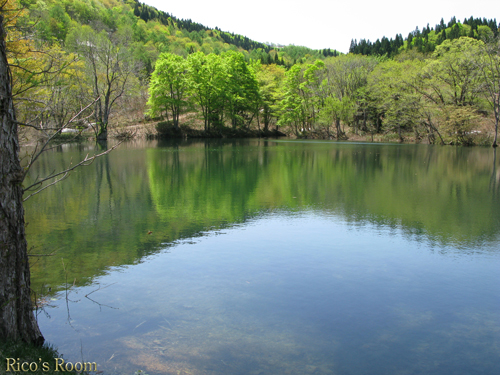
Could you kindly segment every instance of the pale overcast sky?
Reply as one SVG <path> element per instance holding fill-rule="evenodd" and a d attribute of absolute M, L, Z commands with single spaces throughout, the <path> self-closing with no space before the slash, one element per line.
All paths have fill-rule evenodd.
<path fill-rule="evenodd" d="M 371 1 L 285 0 L 255 0 L 244 2 L 229 0 L 198 0 L 167 2 L 160 0 L 147 0 L 144 2 L 181 19 L 190 19 L 211 28 L 218 27 L 222 30 L 246 36 L 259 42 L 269 42 L 286 45 L 290 44 L 306 46 L 315 49 L 331 48 L 344 52 L 348 52 L 351 39 L 369 39 L 373 41 L 384 36 L 393 39 L 398 32 L 405 37 L 418 26 L 421 30 L 428 22 L 432 28 L 443 18 L 446 23 L 454 16 L 460 21 L 471 16 L 490 19 L 495 18 L 500 22 L 500 0 L 426 0 L 407 2 L 391 0 Z"/>

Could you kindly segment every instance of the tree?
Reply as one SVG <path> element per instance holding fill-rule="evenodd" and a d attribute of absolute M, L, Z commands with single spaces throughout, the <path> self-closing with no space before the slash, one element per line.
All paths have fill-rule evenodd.
<path fill-rule="evenodd" d="M 345 55 L 325 60 L 326 78 L 326 83 L 328 90 L 328 97 L 337 98 L 328 101 L 332 106 L 329 111 L 334 117 L 337 139 L 345 137 L 345 135 L 341 128 L 341 120 L 345 120 L 352 116 L 348 111 L 354 111 L 355 107 L 351 104 L 356 102 L 356 96 L 359 89 L 366 85 L 368 75 L 373 69 L 377 63 L 375 59 L 361 56 L 351 55 Z"/>
<path fill-rule="evenodd" d="M 29 61 L 28 65 L 15 59 L 9 60 L 10 67 L 16 66 L 12 71 L 13 81 L 13 94 L 18 120 L 31 126 L 36 127 L 48 135 L 52 134 L 46 129 L 61 129 L 69 120 L 74 112 L 78 112 L 81 108 L 83 87 L 82 82 L 83 78 L 81 66 L 81 62 L 77 62 L 74 54 L 67 54 L 56 46 L 51 46 L 41 56 L 37 56 Z M 39 60 L 37 64 L 33 64 L 33 60 Z"/>
<path fill-rule="evenodd" d="M 4 18 L 5 2 L 0 8 L 0 73 L 0 104 L 1 108 L 0 151 L 0 262 L 0 336 L 5 339 L 18 340 L 41 345 L 44 341 L 33 312 L 30 294 L 30 272 L 22 201 L 23 189 L 21 184 L 25 176 L 19 160 L 18 128 L 13 104 L 10 74 L 6 53 Z"/>
<path fill-rule="evenodd" d="M 254 72 L 245 61 L 243 54 L 229 51 L 223 54 L 222 58 L 225 62 L 227 69 L 228 79 L 226 83 L 225 95 L 227 104 L 226 108 L 233 127 L 245 125 L 249 125 L 258 110 L 259 96 L 258 83 Z"/>
<path fill-rule="evenodd" d="M 414 130 L 418 134 L 418 125 L 422 120 L 423 102 L 420 94 L 416 93 L 413 83 L 415 73 L 421 69 L 423 63 L 417 60 L 407 60 L 400 62 L 389 60 L 378 65 L 369 77 L 369 88 L 371 98 L 375 100 L 380 114 L 382 115 L 385 127 L 389 130 L 393 131 L 397 131 L 400 141 L 403 141 L 402 130 Z"/>
<path fill-rule="evenodd" d="M 283 98 L 279 104 L 279 116 L 278 125 L 282 126 L 287 125 L 291 125 L 295 135 L 299 136 L 304 129 L 306 122 L 306 115 L 305 113 L 303 99 L 300 93 L 301 88 L 300 88 L 303 81 L 302 69 L 300 65 L 293 65 L 290 70 L 285 73 L 285 78 L 283 86 Z"/>
<path fill-rule="evenodd" d="M 260 65 L 256 73 L 257 79 L 259 86 L 259 90 L 260 106 L 259 111 L 262 115 L 264 124 L 264 132 L 268 132 L 272 118 L 277 116 L 277 105 L 279 92 L 285 75 L 285 70 L 283 67 L 272 64 L 270 65 Z"/>
<path fill-rule="evenodd" d="M 498 128 L 500 117 L 500 36 L 499 36 L 485 44 L 481 56 L 476 62 L 483 80 L 482 81 L 482 92 L 493 111 L 494 115 L 494 139 L 491 147 L 497 147 Z"/>
<path fill-rule="evenodd" d="M 109 118 L 112 109 L 116 102 L 125 92 L 127 83 L 133 72 L 131 55 L 127 47 L 127 39 L 132 34 L 132 30 L 121 30 L 112 35 L 111 39 L 103 29 L 99 34 L 87 25 L 73 29 L 68 35 L 66 45 L 85 58 L 87 63 L 88 77 L 93 90 L 92 95 L 94 99 L 96 98 L 94 114 L 96 123 L 95 130 L 97 140 L 107 140 Z"/>
<path fill-rule="evenodd" d="M 201 107 L 204 120 L 204 125 L 205 131 L 210 130 L 211 125 L 220 126 L 223 122 L 226 82 L 228 78 L 227 72 L 227 68 L 221 56 L 212 53 L 206 56 L 201 51 L 188 56 L 188 68 L 192 84 L 192 100 Z"/>
<path fill-rule="evenodd" d="M 477 123 L 477 117 L 475 113 L 480 103 L 480 97 L 483 93 L 485 79 L 478 64 L 481 59 L 484 42 L 466 37 L 452 40 L 447 40 L 437 47 L 431 60 L 423 67 L 419 82 L 414 86 L 433 110 L 429 111 L 426 122 L 431 130 L 435 130 L 441 139 L 456 144 L 468 145 L 472 143 L 471 130 Z M 430 117 L 437 117 L 439 121 L 433 121 Z M 439 126 L 433 125 L 438 122 Z M 440 129 L 443 136 L 439 133 Z"/>
<path fill-rule="evenodd" d="M 336 132 L 336 139 L 340 140 L 341 139 L 346 137 L 340 126 L 341 121 L 345 122 L 349 121 L 353 114 L 353 110 L 354 106 L 352 101 L 347 97 L 345 97 L 341 100 L 334 96 L 329 96 L 325 98 L 324 106 L 320 113 L 319 119 L 320 123 L 324 124 L 328 135 L 331 139 L 332 135 L 330 133 L 330 126 L 332 122 L 335 124 Z"/>
<path fill-rule="evenodd" d="M 322 74 L 324 71 L 324 64 L 322 60 L 317 60 L 312 64 L 306 65 L 303 75 L 304 80 L 300 86 L 300 92 L 303 99 L 303 103 L 308 122 L 309 131 L 314 126 L 316 119 L 316 114 L 323 105 L 325 97 L 324 91 L 322 85 L 323 80 Z"/>
<path fill-rule="evenodd" d="M 479 95 L 481 84 L 481 77 L 480 73 L 477 69 L 476 62 L 477 57 L 480 53 L 483 42 L 467 37 L 463 37 L 458 39 L 444 41 L 441 45 L 437 46 L 433 55 L 434 59 L 428 66 L 428 74 L 434 80 L 433 89 L 435 91 L 434 98 L 444 104 L 452 104 L 456 106 L 474 105 Z"/>
<path fill-rule="evenodd" d="M 154 116 L 162 113 L 163 109 L 167 114 L 167 121 L 169 109 L 172 114 L 174 128 L 179 129 L 179 116 L 182 111 L 188 104 L 187 97 L 189 86 L 189 79 L 187 71 L 187 62 L 183 57 L 167 53 L 162 53 L 156 63 L 155 68 L 150 81 L 148 106 L 150 106 L 150 113 Z"/>

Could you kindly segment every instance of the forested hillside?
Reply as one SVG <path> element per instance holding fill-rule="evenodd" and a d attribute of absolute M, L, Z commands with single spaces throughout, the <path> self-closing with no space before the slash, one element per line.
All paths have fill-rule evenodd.
<path fill-rule="evenodd" d="M 455 16 L 446 25 L 443 19 L 432 29 L 429 24 L 420 31 L 418 27 L 413 31 L 404 39 L 401 34 L 397 34 L 394 39 L 389 39 L 385 36 L 373 43 L 368 40 L 363 39 L 359 41 L 352 39 L 349 51 L 351 53 L 366 55 L 386 55 L 392 57 L 403 51 L 415 49 L 419 52 L 426 53 L 433 52 L 437 46 L 441 44 L 446 40 L 451 40 L 466 36 L 474 39 L 483 40 L 487 38 L 498 36 L 498 25 L 496 19 L 474 18 L 464 19 L 463 24 L 456 20 Z"/>
<path fill-rule="evenodd" d="M 98 2 L 90 0 L 10 0 L 5 8 L 8 30 L 8 53 L 13 75 L 14 96 L 19 120 L 28 127 L 35 127 L 50 136 L 65 127 L 84 128 L 90 124 L 97 139 L 108 139 L 108 125 L 115 127 L 147 118 L 161 118 L 166 120 L 162 127 L 173 129 L 179 134 L 186 114 L 208 135 L 219 136 L 253 130 L 266 134 L 276 128 L 298 137 L 321 137 L 346 140 L 354 135 L 369 136 L 382 135 L 387 139 L 403 141 L 409 138 L 432 143 L 473 144 L 496 144 L 500 102 L 500 46 L 496 20 L 470 18 L 461 24 L 453 18 L 447 26 L 442 22 L 434 28 L 417 29 L 405 39 L 400 34 L 393 40 L 353 42 L 348 56 L 331 49 L 315 50 L 298 46 L 269 46 L 217 28 L 211 29 L 190 20 L 180 20 L 170 14 L 135 1 L 105 0 Z"/>

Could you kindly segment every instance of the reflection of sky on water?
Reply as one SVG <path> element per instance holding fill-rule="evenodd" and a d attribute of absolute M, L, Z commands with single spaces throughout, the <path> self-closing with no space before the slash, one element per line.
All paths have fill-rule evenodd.
<path fill-rule="evenodd" d="M 500 366 L 500 278 L 498 274 L 500 254 L 491 250 L 499 243 L 487 245 L 482 249 L 431 246 L 426 242 L 410 241 L 400 229 L 369 224 L 361 225 L 334 220 L 326 214 L 296 212 L 290 215 L 278 213 L 263 216 L 232 228 L 208 233 L 204 236 L 180 242 L 142 260 L 140 264 L 112 269 L 92 286 L 73 289 L 69 295 L 70 326 L 64 293 L 54 309 L 46 309 L 50 317 L 39 316 L 41 328 L 49 342 L 54 342 L 68 360 L 81 361 L 81 351 L 86 361 L 96 361 L 106 374 L 129 374 L 140 368 L 151 374 L 181 373 L 204 374 L 418 374 L 493 374 Z M 101 289 L 89 295 L 95 303 L 84 296 L 98 288 L 98 282 Z"/>

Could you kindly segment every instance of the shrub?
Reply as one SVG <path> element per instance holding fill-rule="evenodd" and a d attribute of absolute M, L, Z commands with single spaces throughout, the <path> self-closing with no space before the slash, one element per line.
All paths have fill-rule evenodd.
<path fill-rule="evenodd" d="M 156 129 L 158 136 L 158 138 L 180 138 L 183 136 L 181 130 L 175 127 L 172 121 L 162 121 L 164 122 L 160 122 L 156 125 Z"/>

